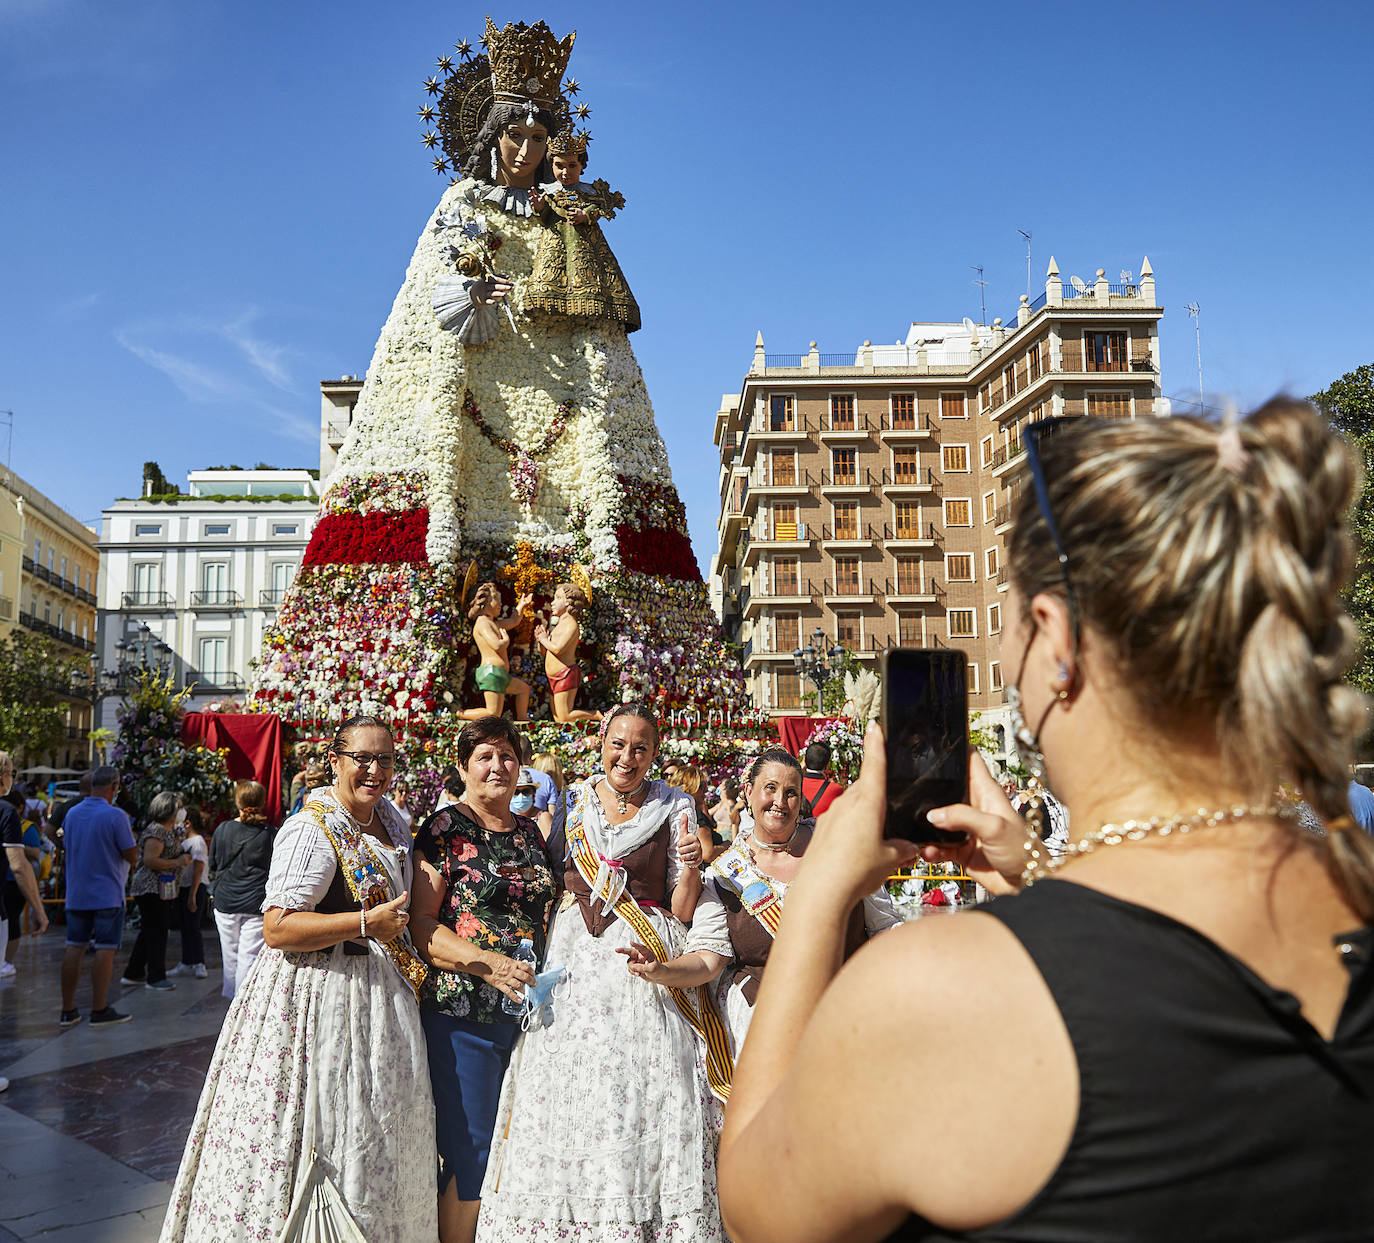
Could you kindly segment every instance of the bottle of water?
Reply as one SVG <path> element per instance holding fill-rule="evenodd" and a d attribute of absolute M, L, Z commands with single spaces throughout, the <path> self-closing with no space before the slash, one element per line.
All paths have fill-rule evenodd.
<path fill-rule="evenodd" d="M 533 969 L 537 962 L 531 939 L 522 939 L 519 948 L 512 956 L 515 961 L 529 963 Z M 524 1007 L 524 1002 L 502 994 L 502 1011 L 508 1015 L 517 1016 L 523 1013 Z"/>

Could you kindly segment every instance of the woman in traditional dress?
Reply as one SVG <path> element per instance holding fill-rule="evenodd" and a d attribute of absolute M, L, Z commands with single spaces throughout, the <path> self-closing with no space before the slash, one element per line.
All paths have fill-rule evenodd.
<path fill-rule="evenodd" d="M 707 1081 L 693 1032 L 669 993 L 627 973 L 616 951 L 635 942 L 657 941 L 665 957 L 679 952 L 700 892 L 700 847 L 691 802 L 683 793 L 646 777 L 657 750 L 657 725 L 643 707 L 625 704 L 606 718 L 602 746 L 603 772 L 569 788 L 566 827 L 569 857 L 565 872 L 566 892 L 551 928 L 546 964 L 567 969 L 548 1022 L 527 1032 L 506 1076 L 483 1197 L 478 1240 L 669 1240 L 680 1243 L 721 1239 Z"/>
<path fill-rule="evenodd" d="M 536 960 L 543 954 L 547 921 L 556 886 L 539 829 L 533 818 L 511 812 L 519 766 L 520 735 L 512 722 L 496 715 L 465 724 L 454 745 L 465 789 L 462 800 L 433 814 L 418 832 L 412 932 L 418 951 L 433 967 L 420 1000 L 436 1109 L 440 1170 L 439 1232 L 441 1243 L 472 1243 L 502 1080 L 520 1027 L 520 1016 L 502 1009 L 506 1000 L 523 1001 L 525 986 L 535 982 L 532 966 L 515 958 L 523 940 L 530 940 Z"/>
<path fill-rule="evenodd" d="M 814 821 L 800 819 L 802 768 L 794 756 L 779 747 L 762 752 L 748 768 L 743 789 L 754 821 L 750 831 L 737 836 L 706 870 L 703 892 L 692 921 L 682 957 L 662 963 L 642 944 L 632 943 L 625 951 L 630 971 L 642 979 L 686 990 L 716 979 L 717 1003 L 725 1014 L 736 1055 L 743 1044 L 787 893 L 813 835 Z M 902 915 L 881 887 L 853 907 L 846 926 L 844 952 L 847 958 L 870 936 L 903 922 Z"/>
<path fill-rule="evenodd" d="M 320 1179 L 327 1179 L 368 1243 L 433 1243 L 435 1235 L 434 1112 L 416 992 L 426 971 L 409 944 L 407 907 L 411 877 L 411 836 L 382 796 L 394 774 L 395 748 L 389 728 L 373 717 L 352 717 L 341 726 L 330 748 L 334 784 L 310 795 L 305 807 L 286 821 L 277 836 L 264 902 L 264 950 L 228 1010 L 165 1219 L 162 1240 L 277 1240 L 290 1217 L 290 1238 L 305 1237 L 302 1219 Z"/>

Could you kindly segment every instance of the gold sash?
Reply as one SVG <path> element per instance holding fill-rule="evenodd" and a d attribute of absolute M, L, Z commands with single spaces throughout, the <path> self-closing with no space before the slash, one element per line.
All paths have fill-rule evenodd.
<path fill-rule="evenodd" d="M 707 1080 L 711 1093 L 724 1103 L 728 1099 L 733 1068 L 733 1059 L 728 1035 L 708 984 L 693 989 L 694 997 L 686 990 L 670 987 L 666 988 L 678 1011 L 705 1045 Z M 646 946 L 659 962 L 668 962 L 667 950 L 651 921 L 626 888 L 613 904 L 613 912 L 627 924 L 641 943 Z M 607 890 L 596 891 L 598 863 L 582 828 L 583 806 L 579 803 L 566 832 L 571 858 L 596 898 L 605 896 Z"/>
<path fill-rule="evenodd" d="M 351 896 L 365 909 L 371 909 L 394 898 L 386 870 L 376 859 L 362 832 L 356 828 L 348 817 L 331 829 L 326 816 L 327 802 L 321 799 L 306 805 L 315 822 L 334 850 Z M 428 974 L 428 967 L 416 954 L 403 935 L 388 941 L 374 938 L 386 951 L 398 971 L 410 986 L 418 999 L 421 988 Z"/>
<path fill-rule="evenodd" d="M 749 858 L 745 850 L 730 848 L 709 865 L 715 879 L 725 884 L 739 896 L 743 908 L 756 918 L 768 933 L 775 938 L 779 930 L 782 913 L 782 900 L 766 877 Z"/>

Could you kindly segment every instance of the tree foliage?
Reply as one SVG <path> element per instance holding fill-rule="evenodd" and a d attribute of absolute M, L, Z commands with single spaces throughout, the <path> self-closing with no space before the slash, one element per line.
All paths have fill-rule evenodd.
<path fill-rule="evenodd" d="M 1356 546 L 1356 566 L 1345 602 L 1360 632 L 1360 645 L 1356 661 L 1348 675 L 1350 682 L 1365 693 L 1374 693 L 1374 364 L 1366 364 L 1346 374 L 1310 398 L 1335 429 L 1343 433 L 1358 450 L 1363 460 L 1365 483 L 1351 510 L 1351 527 Z"/>
<path fill-rule="evenodd" d="M 27 761 L 40 760 L 55 752 L 65 741 L 67 709 L 63 691 L 89 684 L 90 664 L 83 659 L 64 657 L 50 640 L 17 628 L 0 646 L 0 746 Z"/>

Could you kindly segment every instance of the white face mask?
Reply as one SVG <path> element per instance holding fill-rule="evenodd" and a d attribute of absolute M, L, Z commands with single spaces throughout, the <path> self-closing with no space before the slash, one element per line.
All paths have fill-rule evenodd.
<path fill-rule="evenodd" d="M 175 823 L 179 827 L 185 824 L 187 817 L 187 812 L 185 808 L 182 808 L 178 810 Z"/>
<path fill-rule="evenodd" d="M 523 815 L 527 814 L 533 809 L 533 796 L 527 793 L 520 793 L 513 796 L 510 804 L 510 808 L 512 812 Z"/>

